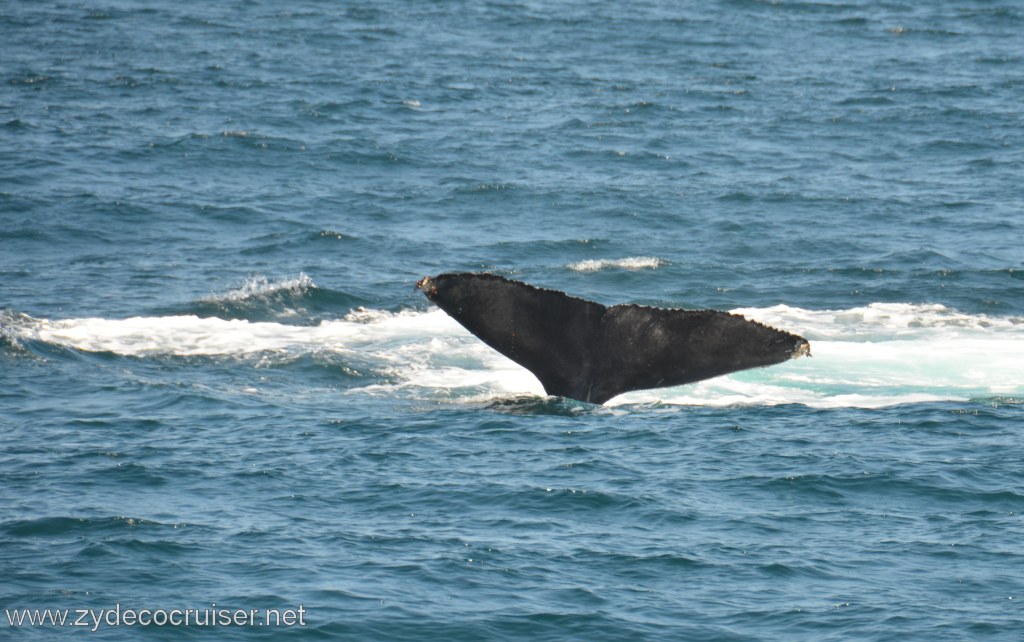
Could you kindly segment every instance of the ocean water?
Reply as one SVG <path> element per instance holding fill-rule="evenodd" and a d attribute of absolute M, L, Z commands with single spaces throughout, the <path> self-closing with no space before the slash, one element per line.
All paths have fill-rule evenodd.
<path fill-rule="evenodd" d="M 1020 640 L 1024 615 L 1024 7 L 1010 0 L 937 1 L 487 2 L 51 1 L 3 3 L 0 16 L 0 575 L 0 638 L 44 640 L 79 628 L 91 639 L 124 639 L 567 640 Z M 676 388 L 628 393 L 600 407 L 546 396 L 533 375 L 487 348 L 413 290 L 422 275 L 486 270 L 602 302 L 732 310 L 809 338 L 814 357 Z M 220 615 L 273 609 L 302 616 L 302 622 L 224 622 Z M 126 611 L 163 612 L 164 624 L 127 622 Z M 34 611 L 68 621 L 30 624 Z"/>

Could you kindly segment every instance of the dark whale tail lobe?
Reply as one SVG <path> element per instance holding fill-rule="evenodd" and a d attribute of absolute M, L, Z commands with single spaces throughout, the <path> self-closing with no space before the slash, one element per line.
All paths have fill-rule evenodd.
<path fill-rule="evenodd" d="M 453 273 L 423 278 L 416 285 L 433 302 L 488 345 L 531 371 L 540 381 L 548 394 L 599 404 L 627 391 L 682 385 L 741 370 L 772 365 L 810 353 L 806 339 L 723 311 L 667 309 L 630 305 L 608 306 L 490 274 Z"/>

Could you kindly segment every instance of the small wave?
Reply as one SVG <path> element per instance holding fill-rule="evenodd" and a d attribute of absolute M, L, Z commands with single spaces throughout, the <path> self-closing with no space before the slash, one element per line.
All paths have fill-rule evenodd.
<path fill-rule="evenodd" d="M 273 321 L 298 325 L 317 325 L 324 317 L 333 316 L 364 303 L 361 299 L 345 292 L 319 288 L 307 274 L 301 273 L 296 277 L 272 280 L 258 275 L 249 277 L 240 285 L 225 292 L 205 297 L 185 307 L 165 310 L 170 315 L 190 315 L 252 321 Z"/>
<path fill-rule="evenodd" d="M 581 402 L 564 398 L 517 394 L 496 399 L 492 398 L 485 399 L 485 407 L 492 411 L 505 414 L 531 416 L 541 415 L 556 416 L 575 416 L 585 412 L 586 406 Z"/>
<path fill-rule="evenodd" d="M 654 257 L 627 257 L 629 258 L 614 259 L 585 260 L 569 264 L 567 268 L 573 271 L 580 272 L 593 272 L 608 269 L 640 270 L 643 269 L 655 269 L 667 265 L 667 261 Z"/>
<path fill-rule="evenodd" d="M 56 516 L 33 519 L 16 520 L 0 523 L 0 531 L 16 537 L 44 537 L 78 535 L 100 532 L 108 533 L 137 528 L 184 528 L 183 524 L 167 524 L 140 518 L 124 516 L 98 517 L 91 518 L 64 516 Z"/>
<path fill-rule="evenodd" d="M 28 315 L 10 310 L 0 310 L 0 349 L 5 349 L 14 352 L 25 352 L 26 349 L 23 343 L 23 337 L 25 329 L 37 321 Z"/>
<path fill-rule="evenodd" d="M 282 293 L 293 294 L 304 294 L 315 287 L 312 278 L 301 272 L 297 277 L 276 281 L 272 281 L 263 276 L 256 275 L 249 278 L 239 286 L 222 295 L 216 295 L 204 300 L 209 302 L 226 301 L 240 301 L 266 297 Z"/>
<path fill-rule="evenodd" d="M 353 235 L 330 229 L 324 229 L 315 235 L 315 238 L 319 239 L 342 240 L 354 240 L 358 237 L 353 236 Z"/>

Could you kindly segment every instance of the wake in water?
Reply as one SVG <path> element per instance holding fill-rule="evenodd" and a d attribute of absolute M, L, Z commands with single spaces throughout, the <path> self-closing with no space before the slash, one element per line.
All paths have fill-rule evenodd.
<path fill-rule="evenodd" d="M 610 401 L 608 405 L 651 403 L 722 406 L 737 404 L 803 404 L 813 407 L 877 407 L 912 402 L 1001 398 L 1015 401 L 1024 396 L 1020 364 L 1024 362 L 1024 318 L 963 314 L 940 305 L 876 304 L 858 308 L 817 311 L 781 306 L 732 310 L 746 317 L 800 334 L 811 341 L 814 358 L 795 360 L 770 368 L 746 371 L 685 386 L 627 393 Z M 257 365 L 326 354 L 374 373 L 373 384 L 348 392 L 478 402 L 525 394 L 543 396 L 543 388 L 531 373 L 483 344 L 440 310 L 390 312 L 357 308 L 342 317 L 308 325 L 186 314 L 115 319 L 97 318 L 47 320 L 9 312 L 0 314 L 0 334 L 6 344 L 29 350 L 33 344 L 137 358 L 193 357 L 250 359 Z M 249 307 L 253 300 L 314 287 L 307 278 L 281 284 L 258 283 L 222 297 Z M 220 301 L 207 301 L 214 310 L 222 308 Z"/>

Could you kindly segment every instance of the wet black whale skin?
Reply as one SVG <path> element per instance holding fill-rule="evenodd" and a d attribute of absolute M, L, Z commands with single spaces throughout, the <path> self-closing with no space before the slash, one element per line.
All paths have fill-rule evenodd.
<path fill-rule="evenodd" d="M 418 285 L 428 298 L 488 345 L 531 371 L 540 381 L 548 394 L 599 404 L 627 391 L 682 385 L 741 370 L 777 364 L 808 352 L 808 344 L 802 337 L 755 322 L 738 315 L 712 310 L 666 309 L 625 304 L 611 307 L 491 274 L 453 273 L 423 278 Z"/>

